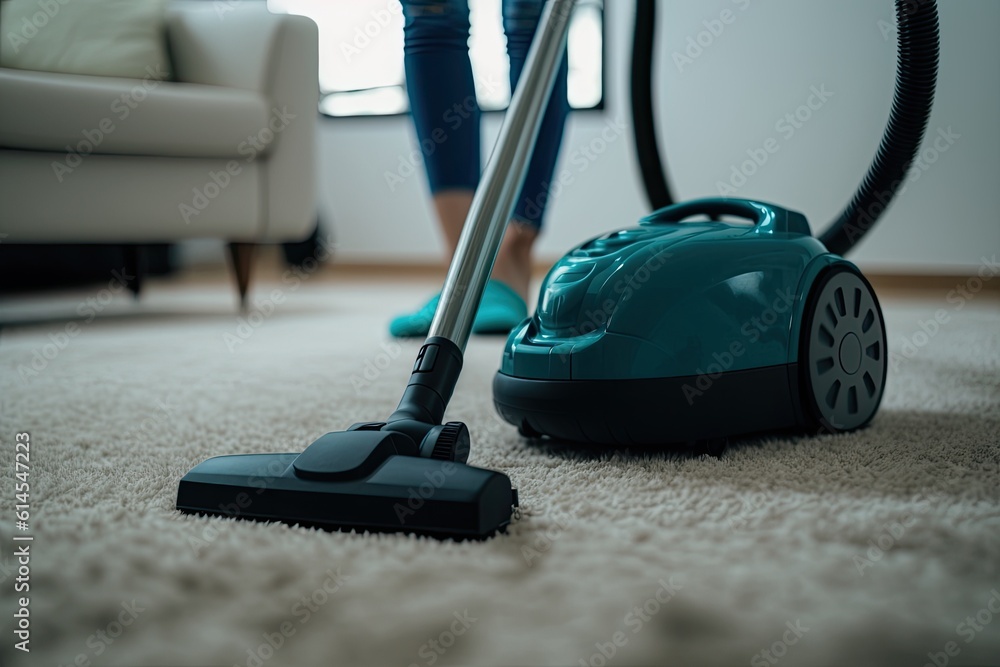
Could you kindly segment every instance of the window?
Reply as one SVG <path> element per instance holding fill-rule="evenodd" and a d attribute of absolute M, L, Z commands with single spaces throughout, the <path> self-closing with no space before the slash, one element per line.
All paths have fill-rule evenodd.
<path fill-rule="evenodd" d="M 319 30 L 319 73 L 321 94 L 320 111 L 330 116 L 393 115 L 408 111 L 403 63 L 403 23 L 402 10 L 398 0 L 268 0 L 270 10 L 307 16 L 317 23 Z M 501 0 L 470 0 L 472 26 L 470 50 L 480 106 L 487 111 L 505 109 L 510 100 L 509 69 L 501 18 Z M 599 108 L 603 100 L 603 2 L 599 0 L 581 0 L 573 16 L 568 41 L 569 75 L 569 101 L 573 109 Z"/>

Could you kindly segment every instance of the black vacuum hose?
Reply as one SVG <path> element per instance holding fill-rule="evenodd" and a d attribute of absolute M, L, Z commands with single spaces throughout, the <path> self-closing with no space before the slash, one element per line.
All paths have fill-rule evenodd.
<path fill-rule="evenodd" d="M 872 165 L 850 203 L 820 239 L 831 252 L 843 255 L 855 245 L 887 208 L 906 178 L 909 169 L 919 149 L 929 120 L 935 91 L 939 56 L 939 28 L 936 0 L 896 0 L 898 35 L 897 77 L 894 99 L 888 125 Z"/>
<path fill-rule="evenodd" d="M 656 0 L 637 0 L 632 54 L 631 77 L 631 100 L 633 123 L 633 133 L 638 161 L 647 197 L 654 210 L 674 204 L 660 154 L 657 137 L 652 85 L 653 67 L 655 47 Z"/>
<path fill-rule="evenodd" d="M 898 30 L 897 77 L 893 104 L 888 124 L 875 157 L 864 179 L 848 205 L 820 239 L 831 252 L 844 255 L 863 237 L 887 208 L 902 185 L 921 144 L 930 115 L 935 91 L 940 47 L 937 5 L 936 0 L 895 0 Z M 647 195 L 655 209 L 672 203 L 656 137 L 651 85 L 655 31 L 655 0 L 637 0 L 632 69 L 632 112 L 636 147 Z"/>

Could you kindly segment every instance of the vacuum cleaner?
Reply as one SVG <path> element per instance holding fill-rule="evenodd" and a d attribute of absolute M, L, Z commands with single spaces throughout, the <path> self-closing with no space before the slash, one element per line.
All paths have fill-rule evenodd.
<path fill-rule="evenodd" d="M 739 199 L 706 199 L 670 206 L 642 219 L 640 226 L 607 234 L 580 245 L 557 263 L 544 281 L 536 314 L 510 335 L 493 387 L 497 411 L 525 435 L 616 445 L 680 444 L 719 455 L 729 436 L 797 427 L 848 430 L 862 426 L 874 416 L 884 389 L 887 361 L 886 336 L 878 301 L 869 283 L 853 264 L 830 252 L 811 233 L 804 215 L 769 204 Z M 745 217 L 749 224 L 719 220 L 684 221 L 693 215 Z"/>
<path fill-rule="evenodd" d="M 803 215 L 766 202 L 716 198 L 674 204 L 656 137 L 651 83 L 656 21 L 655 0 L 638 0 L 632 61 L 632 110 L 636 150 L 648 199 L 655 210 L 635 227 L 608 233 L 577 246 L 556 263 L 543 281 L 535 314 L 510 333 L 493 387 L 496 410 L 525 436 L 610 445 L 679 445 L 720 456 L 732 436 L 789 430 L 836 433 L 861 428 L 875 416 L 884 390 L 888 359 L 883 316 L 874 290 L 857 267 L 842 257 L 864 236 L 904 182 L 925 131 L 933 100 L 939 51 L 936 3 L 896 1 L 899 36 L 899 58 L 896 91 L 889 122 L 874 162 L 849 205 L 818 240 Z M 724 221 L 726 215 L 746 222 Z"/>
<path fill-rule="evenodd" d="M 633 123 L 644 181 L 655 211 L 634 227 L 602 235 L 575 248 L 553 267 L 543 284 L 536 313 L 510 333 L 494 383 L 494 401 L 500 414 L 527 436 L 596 443 L 650 445 L 693 443 L 717 454 L 729 436 L 788 428 L 852 430 L 873 418 L 884 390 L 887 361 L 885 329 L 876 295 L 857 267 L 841 257 L 865 233 L 902 185 L 926 128 L 935 87 L 938 53 L 937 9 L 934 0 L 895 0 L 899 31 L 899 69 L 889 124 L 873 164 L 850 204 L 825 234 L 815 239 L 803 214 L 762 202 L 739 199 L 704 199 L 674 205 L 655 139 L 651 91 L 655 1 L 637 0 L 633 71 Z M 234 455 L 211 458 L 194 467 L 180 482 L 176 508 L 185 512 L 359 531 L 397 531 L 460 539 L 483 539 L 507 527 L 520 501 L 505 474 L 467 465 L 472 436 L 464 423 L 442 421 L 458 378 L 474 317 L 522 184 L 564 49 L 574 0 L 549 0 L 448 272 L 426 342 L 421 346 L 398 408 L 383 422 L 356 423 L 345 431 L 325 434 L 300 453 Z"/>

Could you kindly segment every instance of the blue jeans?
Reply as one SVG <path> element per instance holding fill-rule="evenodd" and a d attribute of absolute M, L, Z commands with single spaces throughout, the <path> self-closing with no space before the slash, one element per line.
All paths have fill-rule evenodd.
<path fill-rule="evenodd" d="M 405 18 L 405 72 L 413 119 L 423 155 L 431 193 L 449 190 L 476 190 L 482 169 L 480 138 L 481 113 L 478 105 L 468 47 L 470 25 L 468 0 L 402 0 Z M 523 188 L 516 205 L 514 219 L 539 229 L 541 225 L 569 109 L 567 97 L 567 62 L 564 56 L 549 105 L 546 110 Z M 502 0 L 503 22 L 510 62 L 510 81 L 512 91 L 516 87 L 541 15 L 544 0 Z"/>

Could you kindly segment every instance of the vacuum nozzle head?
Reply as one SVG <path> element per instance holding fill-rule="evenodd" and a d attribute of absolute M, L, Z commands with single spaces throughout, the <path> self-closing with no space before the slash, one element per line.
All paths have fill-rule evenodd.
<path fill-rule="evenodd" d="M 397 531 L 445 537 L 483 539 L 508 525 L 517 498 L 509 478 L 501 473 L 441 459 L 442 453 L 430 459 L 435 447 L 419 447 L 409 435 L 391 430 L 355 430 L 329 433 L 319 438 L 300 454 L 259 454 L 213 457 L 194 467 L 180 482 L 176 507 L 181 511 L 331 528 L 378 532 Z M 439 450 L 452 442 L 457 431 L 458 448 L 467 456 L 467 431 L 453 427 L 440 440 Z"/>

